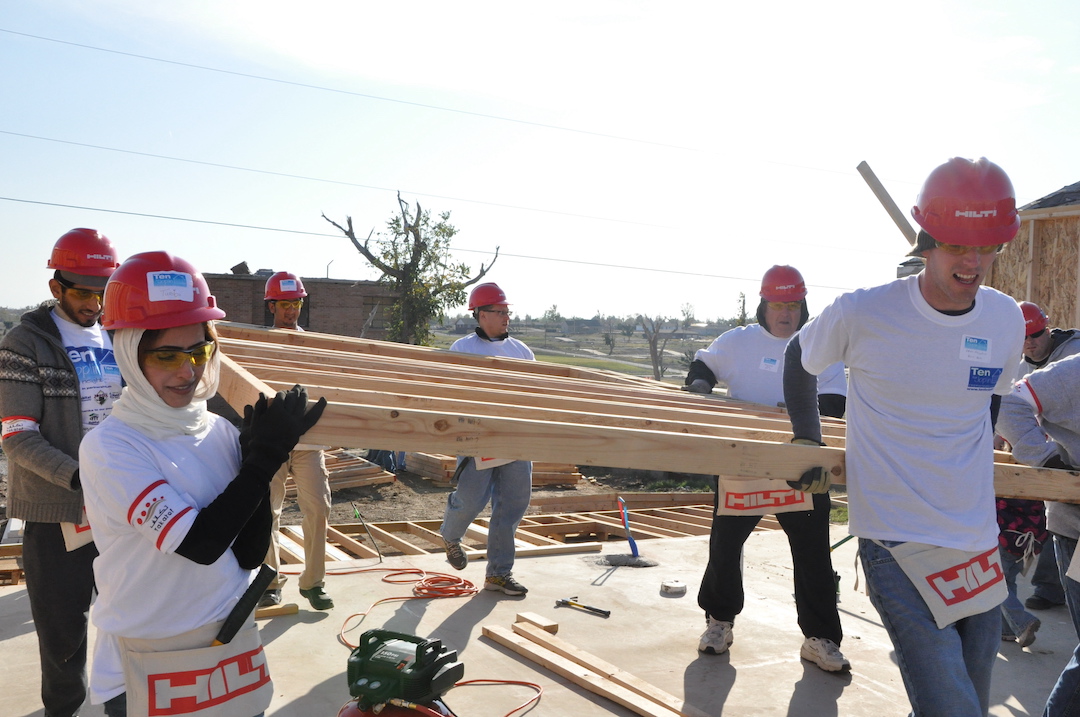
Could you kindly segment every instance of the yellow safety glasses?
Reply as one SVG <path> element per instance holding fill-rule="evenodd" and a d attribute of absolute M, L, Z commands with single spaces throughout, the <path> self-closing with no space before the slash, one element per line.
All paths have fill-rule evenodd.
<path fill-rule="evenodd" d="M 144 352 L 144 360 L 146 364 L 165 370 L 179 370 L 188 360 L 196 367 L 202 366 L 207 363 L 214 353 L 216 346 L 214 342 L 209 341 L 188 350 L 183 350 L 178 348 L 166 347 L 151 349 Z"/>
<path fill-rule="evenodd" d="M 1000 253 L 1004 248 L 1006 244 L 996 244 L 984 246 L 968 246 L 942 243 L 935 240 L 935 247 L 949 254 L 957 256 L 963 255 L 972 250 L 981 255 L 986 255 L 994 253 Z"/>

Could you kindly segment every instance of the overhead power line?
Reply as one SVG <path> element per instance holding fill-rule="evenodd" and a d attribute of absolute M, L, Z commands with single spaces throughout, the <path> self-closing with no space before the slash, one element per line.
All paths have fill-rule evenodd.
<path fill-rule="evenodd" d="M 0 196 L 0 200 L 21 203 L 158 219 L 273 232 L 338 239 L 342 239 L 344 235 L 217 221 L 85 206 Z M 500 252 L 501 256 L 531 260 L 616 269 L 650 272 L 655 273 L 727 280 L 757 282 L 758 278 L 743 277 L 649 267 L 625 265 L 569 259 L 516 254 Z M 491 250 L 477 250 L 454 247 L 451 251 L 492 255 Z M 808 287 L 847 291 L 853 288 L 813 284 Z"/>

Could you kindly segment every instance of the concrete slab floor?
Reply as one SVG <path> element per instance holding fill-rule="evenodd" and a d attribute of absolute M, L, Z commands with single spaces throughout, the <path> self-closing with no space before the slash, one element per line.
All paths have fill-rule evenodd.
<path fill-rule="evenodd" d="M 842 648 L 854 668 L 850 675 L 829 674 L 798 658 L 802 637 L 796 624 L 787 537 L 780 531 L 755 533 L 748 539 L 745 555 L 746 608 L 735 625 L 735 641 L 728 655 L 702 655 L 695 649 L 705 621 L 696 604 L 696 592 L 707 557 L 707 537 L 640 541 L 641 554 L 660 563 L 653 568 L 609 567 L 597 564 L 598 554 L 552 556 L 519 560 L 514 574 L 531 590 L 526 597 L 514 598 L 487 591 L 467 598 L 389 602 L 375 607 L 363 622 L 350 621 L 346 637 L 354 644 L 364 630 L 377 627 L 443 640 L 465 665 L 465 679 L 485 678 L 530 681 L 543 685 L 545 693 L 531 715 L 632 715 L 630 711 L 581 688 L 481 636 L 483 625 L 511 626 L 517 612 L 534 612 L 559 622 L 558 636 L 712 715 L 814 717 L 833 715 L 900 716 L 910 710 L 888 639 L 869 600 L 855 589 L 855 540 L 836 548 L 833 563 L 842 577 L 840 610 L 846 636 Z M 410 595 L 411 585 L 383 582 L 391 570 L 414 568 L 435 572 L 455 573 L 439 555 L 356 562 L 358 572 L 328 577 L 327 590 L 337 605 L 330 612 L 314 612 L 298 594 L 294 579 L 285 586 L 284 599 L 301 605 L 300 614 L 259 621 L 276 692 L 269 717 L 333 717 L 349 697 L 345 672 L 349 649 L 339 642 L 338 633 L 348 616 L 367 610 L 379 598 Z M 1064 607 L 1036 613 L 1043 623 L 1036 642 L 1029 649 L 1002 642 L 994 675 L 991 714 L 997 717 L 1040 714 L 1047 695 L 1076 644 L 1076 635 Z M 3 656 L 1 713 L 13 717 L 41 716 L 37 647 L 24 586 L 0 586 L 0 638 Z M 500 717 L 530 697 L 533 691 L 523 686 L 459 686 L 446 694 L 446 701 L 459 717 Z M 573 608 L 555 608 L 556 599 L 572 597 L 612 612 L 608 619 Z M 661 582 L 678 578 L 689 586 L 685 597 L 668 597 L 660 592 Z M 458 574 L 478 584 L 483 580 L 484 564 L 476 561 Z M 628 545 L 614 542 L 604 547 L 607 554 L 627 554 Z M 101 706 L 86 706 L 83 717 L 103 716 Z M 833 533 L 834 544 L 847 534 L 839 525 Z M 1021 598 L 1031 593 L 1022 578 Z"/>

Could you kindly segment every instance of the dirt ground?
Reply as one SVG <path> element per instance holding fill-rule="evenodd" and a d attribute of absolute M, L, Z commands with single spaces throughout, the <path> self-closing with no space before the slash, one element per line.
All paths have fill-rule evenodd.
<path fill-rule="evenodd" d="M 395 482 L 375 486 L 334 490 L 331 520 L 332 524 L 357 523 L 353 508 L 359 511 L 364 521 L 373 523 L 407 520 L 438 520 L 442 517 L 448 495 L 452 489 L 434 485 L 429 481 L 407 471 L 400 471 Z M 599 468 L 582 468 L 586 478 L 575 485 L 563 487 L 554 486 L 533 490 L 533 497 L 584 495 L 614 491 L 634 492 L 680 490 L 671 486 L 671 482 L 684 483 L 690 490 L 711 490 L 711 479 L 704 476 L 692 476 L 645 471 Z M 0 525 L 6 523 L 7 489 L 7 459 L 0 451 Z M 300 524 L 302 517 L 294 500 L 286 500 L 282 515 L 282 524 Z M 712 496 L 704 494 L 702 502 L 711 502 Z"/>

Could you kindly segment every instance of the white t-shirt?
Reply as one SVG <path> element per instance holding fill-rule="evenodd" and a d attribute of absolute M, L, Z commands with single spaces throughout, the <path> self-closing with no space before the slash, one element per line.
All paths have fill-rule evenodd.
<path fill-rule="evenodd" d="M 240 462 L 238 431 L 227 421 L 213 414 L 206 430 L 195 436 L 180 435 L 156 442 L 113 415 L 83 439 L 80 448 L 80 470 L 88 513 L 99 554 L 93 565 L 99 595 L 91 610 L 91 618 L 98 631 L 92 663 L 91 699 L 96 705 L 124 691 L 124 680 L 116 637 L 159 638 L 180 634 L 226 617 L 253 578 L 252 571 L 242 569 L 230 549 L 211 565 L 201 565 L 175 554 L 193 524 L 199 510 L 213 501 L 238 474 Z"/>
<path fill-rule="evenodd" d="M 708 348 L 697 350 L 694 360 L 700 360 L 710 369 L 717 380 L 727 384 L 729 395 L 733 399 L 771 406 L 782 404 L 784 400 L 783 379 L 785 352 L 789 339 L 777 338 L 757 323 L 729 330 L 714 340 Z M 818 377 L 818 393 L 846 396 L 847 390 L 843 362 L 838 362 L 824 370 Z"/>
<path fill-rule="evenodd" d="M 961 316 L 948 316 L 932 308 L 921 295 L 916 275 L 884 285 L 844 294 L 800 330 L 803 366 L 813 374 L 839 360 L 849 369 L 846 459 L 850 533 L 864 538 L 918 542 L 970 551 L 985 550 L 996 544 L 998 532 L 994 497 L 992 439 L 989 405 L 992 393 L 1009 394 L 1022 352 L 1024 325 L 1022 313 L 1013 298 L 987 287 L 980 287 L 974 308 Z"/>
<path fill-rule="evenodd" d="M 535 356 L 529 347 L 519 340 L 512 337 L 494 341 L 490 341 L 481 337 L 474 332 L 454 342 L 450 347 L 450 351 L 473 354 L 524 359 L 529 360 L 535 360 Z"/>
<path fill-rule="evenodd" d="M 54 309 L 50 314 L 60 333 L 62 342 L 68 355 L 74 366 L 79 383 L 81 402 L 82 425 L 84 434 L 102 423 L 110 413 L 114 401 L 121 396 L 122 382 L 109 334 L 97 323 L 90 327 L 83 327 L 60 317 Z"/>

